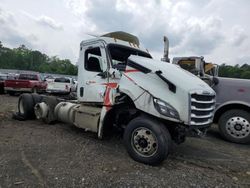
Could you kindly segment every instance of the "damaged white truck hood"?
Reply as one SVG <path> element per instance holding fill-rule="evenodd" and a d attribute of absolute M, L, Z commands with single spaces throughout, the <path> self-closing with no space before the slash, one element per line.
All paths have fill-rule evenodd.
<path fill-rule="evenodd" d="M 135 101 L 136 107 L 148 113 L 160 116 L 154 110 L 154 106 L 149 107 L 150 100 L 153 98 L 157 98 L 162 100 L 175 107 L 181 117 L 180 121 L 185 122 L 183 123 L 188 124 L 189 120 L 190 100 L 190 95 L 193 93 L 204 93 L 208 94 L 215 95 L 214 91 L 204 82 L 192 74 L 182 69 L 178 66 L 173 64 L 133 55 L 131 55 L 128 60 L 128 64 L 119 84 L 120 89 L 131 97 L 131 99 Z M 175 90 L 169 88 L 169 83 L 174 85 Z M 157 72 L 163 77 L 161 78 L 155 73 Z"/>
<path fill-rule="evenodd" d="M 131 55 L 128 59 L 136 63 L 151 70 L 153 74 L 157 71 L 161 71 L 163 76 L 169 80 L 169 81 L 177 86 L 182 86 L 180 87 L 188 92 L 195 90 L 206 90 L 211 92 L 214 93 L 212 89 L 203 81 L 194 75 L 187 71 L 182 69 L 182 68 L 177 65 L 156 60 L 133 55 Z"/>

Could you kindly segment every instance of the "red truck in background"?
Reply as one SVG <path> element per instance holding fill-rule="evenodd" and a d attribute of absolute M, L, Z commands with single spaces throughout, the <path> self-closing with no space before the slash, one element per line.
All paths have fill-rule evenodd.
<path fill-rule="evenodd" d="M 7 93 L 11 95 L 13 95 L 17 93 L 31 92 L 34 93 L 41 93 L 46 91 L 47 84 L 46 82 L 39 73 L 27 73 L 23 74 L 20 74 L 17 80 L 8 80 L 10 79 L 5 80 L 5 84 L 4 88 Z"/>

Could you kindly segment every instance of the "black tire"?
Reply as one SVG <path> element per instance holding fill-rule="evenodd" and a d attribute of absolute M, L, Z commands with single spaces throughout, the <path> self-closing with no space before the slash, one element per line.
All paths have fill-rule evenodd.
<path fill-rule="evenodd" d="M 15 96 L 16 92 L 14 91 L 8 91 L 8 94 L 11 96 Z"/>
<path fill-rule="evenodd" d="M 31 119 L 35 119 L 34 108 L 35 104 L 33 98 L 31 94 L 23 94 L 19 97 L 18 106 L 18 111 L 19 115 L 23 117 L 25 119 L 23 120 Z"/>
<path fill-rule="evenodd" d="M 157 165 L 161 163 L 168 155 L 172 144 L 172 140 L 169 132 L 167 128 L 161 123 L 151 119 L 146 116 L 141 116 L 134 119 L 129 123 L 125 129 L 124 135 L 123 140 L 124 138 L 124 143 L 128 153 L 135 161 L 151 165 Z M 148 147 L 152 148 L 148 151 L 144 151 L 145 153 L 141 153 L 144 152 L 138 150 L 144 150 L 148 149 Z M 139 135 L 143 131 L 146 133 L 145 136 Z M 142 148 L 137 150 L 136 147 Z M 153 140 L 153 144 L 149 143 Z"/>
<path fill-rule="evenodd" d="M 42 102 L 43 98 L 43 96 L 36 93 L 33 93 L 31 94 L 33 98 L 35 104 Z"/>
<path fill-rule="evenodd" d="M 219 130 L 221 135 L 224 139 L 232 142 L 237 143 L 245 144 L 250 143 L 250 113 L 246 111 L 238 109 L 232 109 L 223 113 L 219 119 L 218 126 L 219 124 Z"/>

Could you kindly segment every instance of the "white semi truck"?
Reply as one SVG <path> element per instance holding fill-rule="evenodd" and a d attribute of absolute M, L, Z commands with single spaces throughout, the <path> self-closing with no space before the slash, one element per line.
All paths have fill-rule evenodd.
<path fill-rule="evenodd" d="M 49 123 L 56 121 L 66 122 L 97 134 L 98 138 L 102 138 L 115 127 L 123 131 L 123 135 L 124 143 L 129 155 L 135 160 L 146 164 L 155 165 L 160 163 L 168 156 L 172 142 L 181 143 L 185 141 L 185 136 L 191 132 L 199 134 L 205 133 L 207 129 L 212 123 L 215 106 L 215 92 L 204 82 L 192 74 L 173 64 L 165 64 L 161 61 L 154 60 L 148 52 L 140 47 L 138 38 L 130 34 L 122 32 L 115 32 L 88 40 L 82 41 L 80 45 L 80 54 L 78 64 L 78 79 L 77 100 L 71 101 L 65 101 L 51 97 L 32 94 L 23 94 L 19 99 L 19 116 L 25 119 L 35 117 Z"/>

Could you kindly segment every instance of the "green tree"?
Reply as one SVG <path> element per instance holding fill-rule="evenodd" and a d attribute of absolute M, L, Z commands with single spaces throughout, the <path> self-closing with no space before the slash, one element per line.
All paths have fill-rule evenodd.
<path fill-rule="evenodd" d="M 227 64 L 222 64 L 221 66 L 220 64 L 219 71 L 219 76 L 224 77 L 239 78 L 246 79 L 250 79 L 249 73 L 250 71 L 250 65 L 246 64 L 244 64 L 241 66 L 238 64 L 234 66 L 226 65 Z"/>
<path fill-rule="evenodd" d="M 62 60 L 55 56 L 50 57 L 45 54 L 44 54 L 37 50 L 32 51 L 34 50 L 29 49 L 24 45 L 20 45 L 18 48 L 10 49 L 3 46 L 1 42 L 0 43 L 0 68 L 8 69 L 12 69 L 29 70 L 36 71 L 44 73 L 54 73 L 63 74 L 76 75 L 77 73 L 77 67 L 70 62 L 70 60 L 66 59 Z"/>

